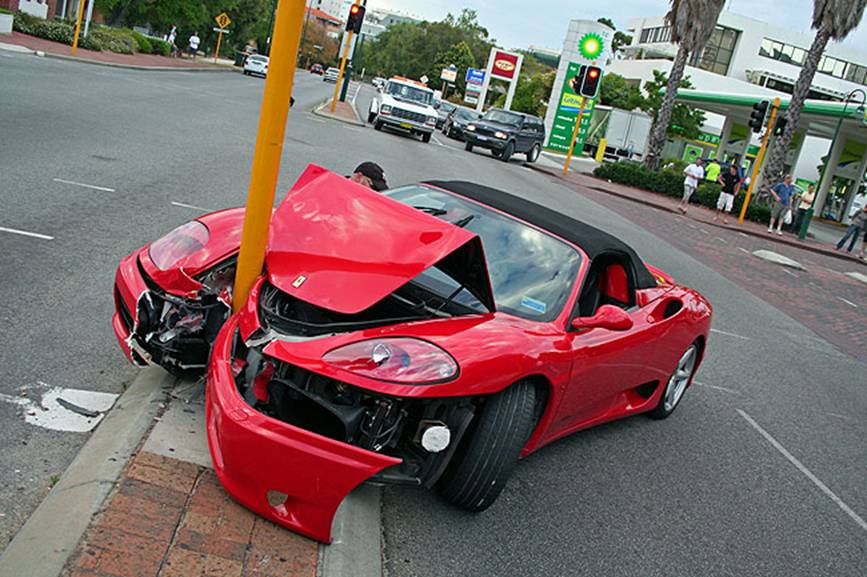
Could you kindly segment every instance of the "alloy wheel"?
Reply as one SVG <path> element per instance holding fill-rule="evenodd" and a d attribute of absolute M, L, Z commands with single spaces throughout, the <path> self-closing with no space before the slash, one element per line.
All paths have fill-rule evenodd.
<path fill-rule="evenodd" d="M 695 345 L 691 345 L 680 359 L 675 370 L 668 383 L 664 395 L 664 408 L 666 412 L 672 411 L 677 405 L 681 399 L 693 375 L 697 358 L 697 349 Z"/>

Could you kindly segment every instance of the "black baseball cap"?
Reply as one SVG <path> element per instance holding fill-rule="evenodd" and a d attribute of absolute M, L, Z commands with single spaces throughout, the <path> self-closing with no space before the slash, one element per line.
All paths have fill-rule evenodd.
<path fill-rule="evenodd" d="M 370 179 L 372 184 L 372 188 L 376 191 L 382 191 L 388 188 L 383 169 L 377 164 L 370 161 L 366 161 L 357 166 L 353 173 L 360 173 Z"/>

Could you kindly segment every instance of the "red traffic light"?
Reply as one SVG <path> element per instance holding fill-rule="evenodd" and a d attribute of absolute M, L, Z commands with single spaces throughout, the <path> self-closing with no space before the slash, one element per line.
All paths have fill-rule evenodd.
<path fill-rule="evenodd" d="M 365 7 L 359 4 L 353 4 L 350 8 L 346 25 L 346 30 L 351 31 L 357 34 L 361 32 L 362 25 L 365 14 Z"/>
<path fill-rule="evenodd" d="M 587 76 L 592 79 L 594 79 L 598 77 L 600 72 L 598 68 L 590 68 L 588 72 L 587 71 Z"/>
<path fill-rule="evenodd" d="M 358 13 L 359 11 L 359 6 L 357 5 L 352 5 L 352 8 L 351 6 L 350 11 L 353 15 Z"/>

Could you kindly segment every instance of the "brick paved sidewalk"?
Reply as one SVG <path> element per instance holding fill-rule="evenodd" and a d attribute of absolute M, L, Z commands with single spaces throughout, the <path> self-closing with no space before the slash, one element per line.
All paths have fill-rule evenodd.
<path fill-rule="evenodd" d="M 63 577 L 316 577 L 319 544 L 279 527 L 255 515 L 233 501 L 220 486 L 213 470 L 187 462 L 143 451 L 138 454 L 127 468 L 114 493 L 91 525 L 63 573 Z"/>
<path fill-rule="evenodd" d="M 845 252 L 836 252 L 835 246 L 809 237 L 803 241 L 799 240 L 795 234 L 785 231 L 781 237 L 775 233 L 769 235 L 766 225 L 746 220 L 742 225 L 737 225 L 737 215 L 730 215 L 728 225 L 713 220 L 715 211 L 700 205 L 690 204 L 687 215 L 691 220 L 741 233 L 763 238 L 778 244 L 783 244 L 856 263 L 860 262 L 857 257 Z M 611 183 L 588 174 L 570 172 L 566 177 L 559 171 L 533 165 L 533 168 L 567 183 L 609 194 L 678 215 L 679 200 L 659 194 L 615 183 Z M 845 231 L 841 229 L 841 237 Z"/>
<path fill-rule="evenodd" d="M 108 51 L 94 51 L 78 48 L 78 60 L 138 67 L 191 69 L 226 69 L 226 66 L 214 65 L 212 61 L 202 57 L 195 60 L 187 58 L 173 58 L 156 55 L 142 54 L 119 54 Z M 23 34 L 19 32 L 14 32 L 10 35 L 0 36 L 0 42 L 26 47 L 31 50 L 63 57 L 71 57 L 71 46 Z"/>

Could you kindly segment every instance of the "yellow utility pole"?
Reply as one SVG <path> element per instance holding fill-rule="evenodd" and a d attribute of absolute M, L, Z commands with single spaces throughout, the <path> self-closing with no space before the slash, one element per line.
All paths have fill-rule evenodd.
<path fill-rule="evenodd" d="M 780 97 L 775 98 L 768 122 L 767 129 L 763 139 L 761 147 L 755 161 L 749 187 L 738 219 L 738 225 L 743 224 L 746 212 L 750 203 L 760 168 L 763 161 L 771 133 L 774 129 L 774 123 L 780 104 Z"/>
<path fill-rule="evenodd" d="M 71 54 L 74 58 L 76 56 L 78 44 L 81 25 L 84 12 L 85 0 L 80 0 L 77 18 L 77 21 L 74 34 L 74 38 L 72 47 Z"/>
<path fill-rule="evenodd" d="M 570 147 L 564 165 L 563 173 L 565 176 L 568 172 L 571 160 L 573 155 L 575 144 L 579 130 L 580 125 L 587 100 L 587 96 L 581 96 L 582 100 L 572 135 Z"/>
<path fill-rule="evenodd" d="M 330 110 L 333 114 L 335 110 L 339 92 L 342 82 L 347 58 L 353 35 L 353 30 L 347 31 L 346 43 L 344 48 L 338 77 L 334 92 Z M 356 0 L 355 5 L 361 5 L 361 0 Z"/>
<path fill-rule="evenodd" d="M 302 27 L 305 4 L 304 0 L 280 0 L 277 7 L 268 74 L 266 78 L 250 180 L 249 190 L 233 294 L 233 310 L 238 311 L 244 304 L 252 286 L 262 271 L 277 181 L 291 93 Z"/>
<path fill-rule="evenodd" d="M 218 34 L 218 41 L 216 47 L 215 55 L 214 59 L 214 63 L 217 64 L 221 45 L 221 41 L 223 33 L 222 29 L 221 29 Z"/>

